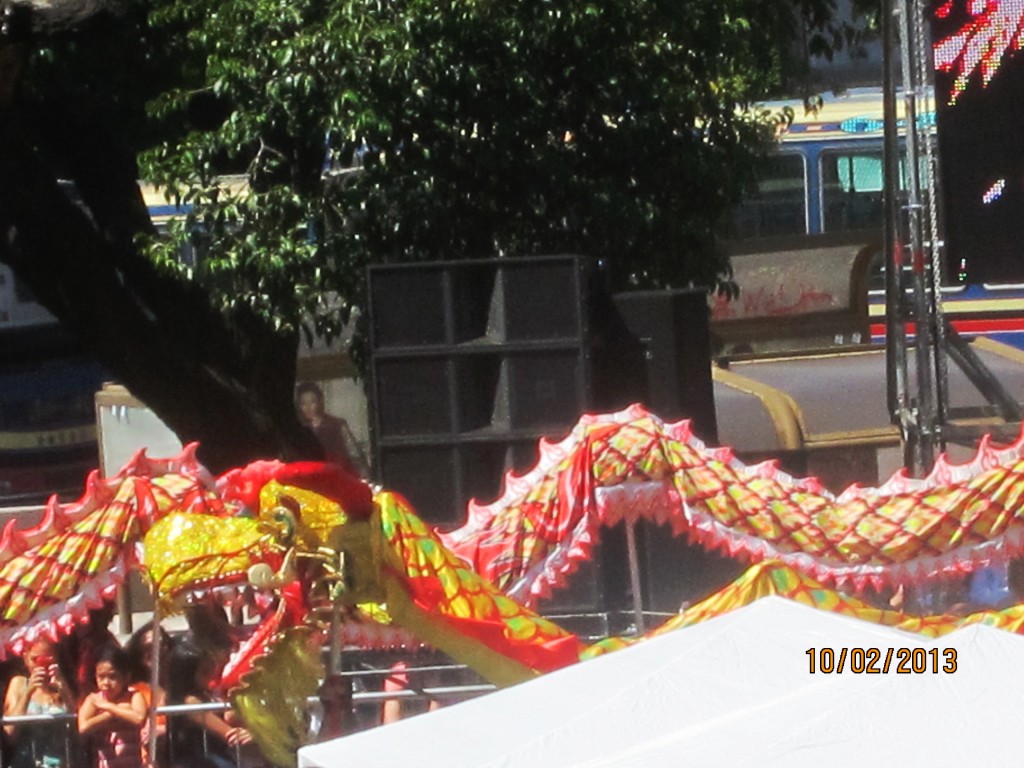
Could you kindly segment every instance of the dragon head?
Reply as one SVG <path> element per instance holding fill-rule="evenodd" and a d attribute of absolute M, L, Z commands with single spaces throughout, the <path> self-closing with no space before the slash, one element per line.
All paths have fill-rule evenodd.
<path fill-rule="evenodd" d="M 220 477 L 217 492 L 234 514 L 226 517 L 177 511 L 156 522 L 145 535 L 143 563 L 163 612 L 175 612 L 191 592 L 246 585 L 275 592 L 280 598 L 276 612 L 266 618 L 230 661 L 221 683 L 231 689 L 261 747 L 280 765 L 294 765 L 294 750 L 299 736 L 305 697 L 315 692 L 317 676 L 322 673 L 317 648 L 323 634 L 316 629 L 319 608 L 344 598 L 345 603 L 357 602 L 359 589 L 348 594 L 347 580 L 371 584 L 373 579 L 355 575 L 372 566 L 367 522 L 374 507 L 370 487 L 330 465 L 257 462 Z M 285 676 L 273 672 L 283 665 L 291 670 Z M 280 685 L 285 679 L 293 683 L 287 691 Z"/>
<path fill-rule="evenodd" d="M 287 464 L 277 461 L 258 461 L 222 475 L 217 481 L 218 493 L 236 514 L 227 517 L 181 512 L 171 513 L 152 526 L 145 537 L 143 565 L 164 608 L 170 610 L 189 591 L 250 583 L 260 587 L 277 587 L 304 576 L 301 558 L 325 553 L 340 536 L 338 531 L 350 521 L 367 519 L 373 508 L 372 492 L 367 485 L 335 465 L 307 462 Z"/>

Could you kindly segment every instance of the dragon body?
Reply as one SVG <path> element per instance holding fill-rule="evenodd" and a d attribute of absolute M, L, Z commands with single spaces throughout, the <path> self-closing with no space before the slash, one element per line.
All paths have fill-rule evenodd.
<path fill-rule="evenodd" d="M 512 683 L 629 643 L 612 639 L 587 649 L 581 640 L 534 612 L 538 600 L 560 586 L 597 543 L 604 526 L 647 518 L 705 545 L 756 564 L 735 583 L 680 614 L 657 632 L 687 626 L 771 593 L 934 636 L 966 621 L 985 621 L 1017 632 L 1024 619 L 1020 606 L 961 619 L 943 616 L 916 618 L 874 607 L 836 589 L 927 581 L 971 570 L 1024 552 L 1024 438 L 1005 448 L 983 442 L 973 462 L 957 466 L 941 459 L 927 479 L 914 480 L 899 474 L 878 489 L 852 487 L 836 497 L 813 479 L 792 479 L 771 462 L 746 467 L 726 448 L 708 448 L 692 434 L 687 421 L 667 425 L 639 405 L 615 414 L 585 416 L 560 443 L 541 442 L 539 463 L 524 476 L 507 475 L 501 497 L 489 506 L 471 502 L 464 526 L 444 534 L 427 527 L 401 495 L 367 486 L 332 465 L 259 462 L 214 478 L 194 460 L 194 445 L 172 460 L 149 460 L 141 453 L 113 478 L 90 477 L 82 500 L 64 507 L 52 500 L 40 525 L 22 531 L 8 525 L 0 541 L 0 646 L 13 651 L 37 635 L 68 632 L 136 566 L 147 573 L 164 610 L 174 609 L 192 590 L 246 584 L 279 594 L 279 605 L 228 675 L 250 720 L 259 723 L 282 764 L 301 729 L 293 714 L 286 724 L 270 688 L 281 683 L 281 658 L 306 671 L 295 680 L 315 681 L 319 648 L 332 628 L 348 642 L 386 646 L 417 641 L 437 647 L 499 684 Z"/>
<path fill-rule="evenodd" d="M 623 520 L 651 519 L 710 548 L 750 561 L 775 560 L 823 582 L 860 588 L 926 580 L 942 574 L 967 572 L 994 559 L 1016 556 L 1024 549 L 1024 439 L 1000 449 L 984 439 L 973 461 L 955 466 L 942 457 L 927 478 L 913 479 L 900 472 L 878 489 L 852 486 L 839 496 L 830 493 L 814 478 L 796 479 L 781 471 L 774 461 L 747 467 L 726 448 L 708 448 L 692 434 L 688 421 L 666 424 L 639 405 L 613 414 L 584 416 L 570 434 L 556 445 L 542 440 L 538 465 L 522 477 L 508 475 L 501 498 L 488 506 L 470 503 L 466 525 L 442 537 L 444 543 L 507 593 L 530 604 L 560 585 L 600 538 L 600 529 Z"/>

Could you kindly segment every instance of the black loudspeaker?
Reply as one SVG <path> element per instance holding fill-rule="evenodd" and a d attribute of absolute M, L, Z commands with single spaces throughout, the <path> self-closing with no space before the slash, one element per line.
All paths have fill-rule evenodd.
<path fill-rule="evenodd" d="M 600 284 L 590 259 L 567 256 L 372 266 L 367 273 L 370 302 L 370 391 L 372 436 L 376 481 L 405 495 L 425 520 L 443 527 L 461 525 L 469 499 L 489 502 L 498 496 L 507 470 L 522 472 L 537 464 L 539 438 L 561 439 L 583 414 L 600 406 L 594 381 L 594 348 L 598 345 L 592 327 Z M 573 612 L 601 611 L 604 603 L 600 558 L 548 607 Z"/>
<path fill-rule="evenodd" d="M 591 261 L 577 256 L 542 257 L 374 266 L 369 269 L 372 433 L 377 480 L 407 496 L 425 519 L 444 526 L 460 523 L 470 497 L 488 501 L 497 495 L 506 470 L 527 470 L 536 460 L 536 442 L 541 436 L 560 437 L 572 427 L 582 413 L 595 407 L 592 378 L 591 297 L 595 283 Z"/>
<path fill-rule="evenodd" d="M 626 338 L 614 346 L 642 351 L 644 384 L 647 395 L 644 401 L 651 411 L 667 421 L 690 418 L 696 435 L 709 444 L 717 443 L 717 423 L 711 374 L 711 345 L 707 296 L 704 290 L 666 290 L 618 293 L 612 298 Z M 692 601 L 739 574 L 736 564 L 672 536 L 670 529 L 645 521 L 638 525 L 635 532 L 641 571 L 642 605 L 646 610 L 676 612 L 683 601 Z M 613 530 L 606 539 L 605 564 L 610 580 L 620 583 L 629 578 L 625 530 Z M 619 608 L 626 609 L 631 600 L 622 599 L 620 591 Z"/>
<path fill-rule="evenodd" d="M 460 525 L 471 497 L 486 503 L 498 496 L 505 471 L 523 472 L 536 464 L 538 438 L 561 439 L 585 411 L 609 411 L 641 400 L 665 418 L 693 417 L 700 434 L 713 441 L 716 426 L 710 376 L 710 346 L 705 295 L 698 291 L 654 292 L 608 295 L 592 262 L 576 255 L 529 258 L 376 266 L 369 268 L 372 432 L 376 480 L 406 496 L 425 520 L 443 526 Z M 632 604 L 624 528 L 611 529 L 595 557 L 542 610 L 575 613 L 627 610 Z M 644 607 L 653 610 L 675 610 L 686 591 L 679 577 L 689 565 L 678 563 L 680 543 L 643 524 L 638 539 L 644 577 Z"/>
<path fill-rule="evenodd" d="M 648 408 L 666 421 L 688 418 L 693 421 L 695 433 L 709 444 L 717 441 L 717 424 L 711 375 L 711 347 L 707 295 L 704 290 L 685 290 L 641 291 L 616 294 L 612 300 L 628 336 L 626 347 L 639 347 L 643 353 L 646 397 L 645 402 Z"/>

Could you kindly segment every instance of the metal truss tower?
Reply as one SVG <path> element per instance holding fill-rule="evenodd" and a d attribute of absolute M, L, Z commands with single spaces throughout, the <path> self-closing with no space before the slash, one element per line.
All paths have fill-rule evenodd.
<path fill-rule="evenodd" d="M 937 153 L 932 122 L 924 116 L 935 113 L 932 53 L 924 0 L 883 0 L 882 21 L 885 113 L 884 142 L 885 229 L 887 390 L 889 411 L 894 423 L 899 424 L 904 448 L 904 464 L 911 473 L 919 475 L 928 472 L 947 441 L 972 442 L 980 435 L 951 421 L 948 392 L 948 360 L 953 360 L 1006 421 L 1020 422 L 1021 407 L 945 320 L 941 299 L 943 243 L 940 238 Z"/>

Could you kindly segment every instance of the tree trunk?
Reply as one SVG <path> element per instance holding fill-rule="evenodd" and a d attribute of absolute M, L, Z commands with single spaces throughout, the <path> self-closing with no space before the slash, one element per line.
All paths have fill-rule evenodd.
<path fill-rule="evenodd" d="M 185 442 L 200 441 L 200 459 L 215 473 L 257 458 L 318 458 L 323 454 L 312 434 L 298 423 L 293 403 L 297 334 L 277 332 L 259 318 L 239 312 L 229 317 L 214 310 L 200 286 L 159 272 L 135 248 L 132 236 L 150 226 L 134 175 L 134 159 L 86 131 L 79 132 L 74 146 L 46 147 L 46 155 L 70 158 L 81 205 L 72 201 L 36 150 L 40 133 L 27 129 L 28 121 L 15 105 L 13 83 L 24 52 L 0 35 L 0 257 L 79 341 L 82 347 L 157 414 Z"/>

